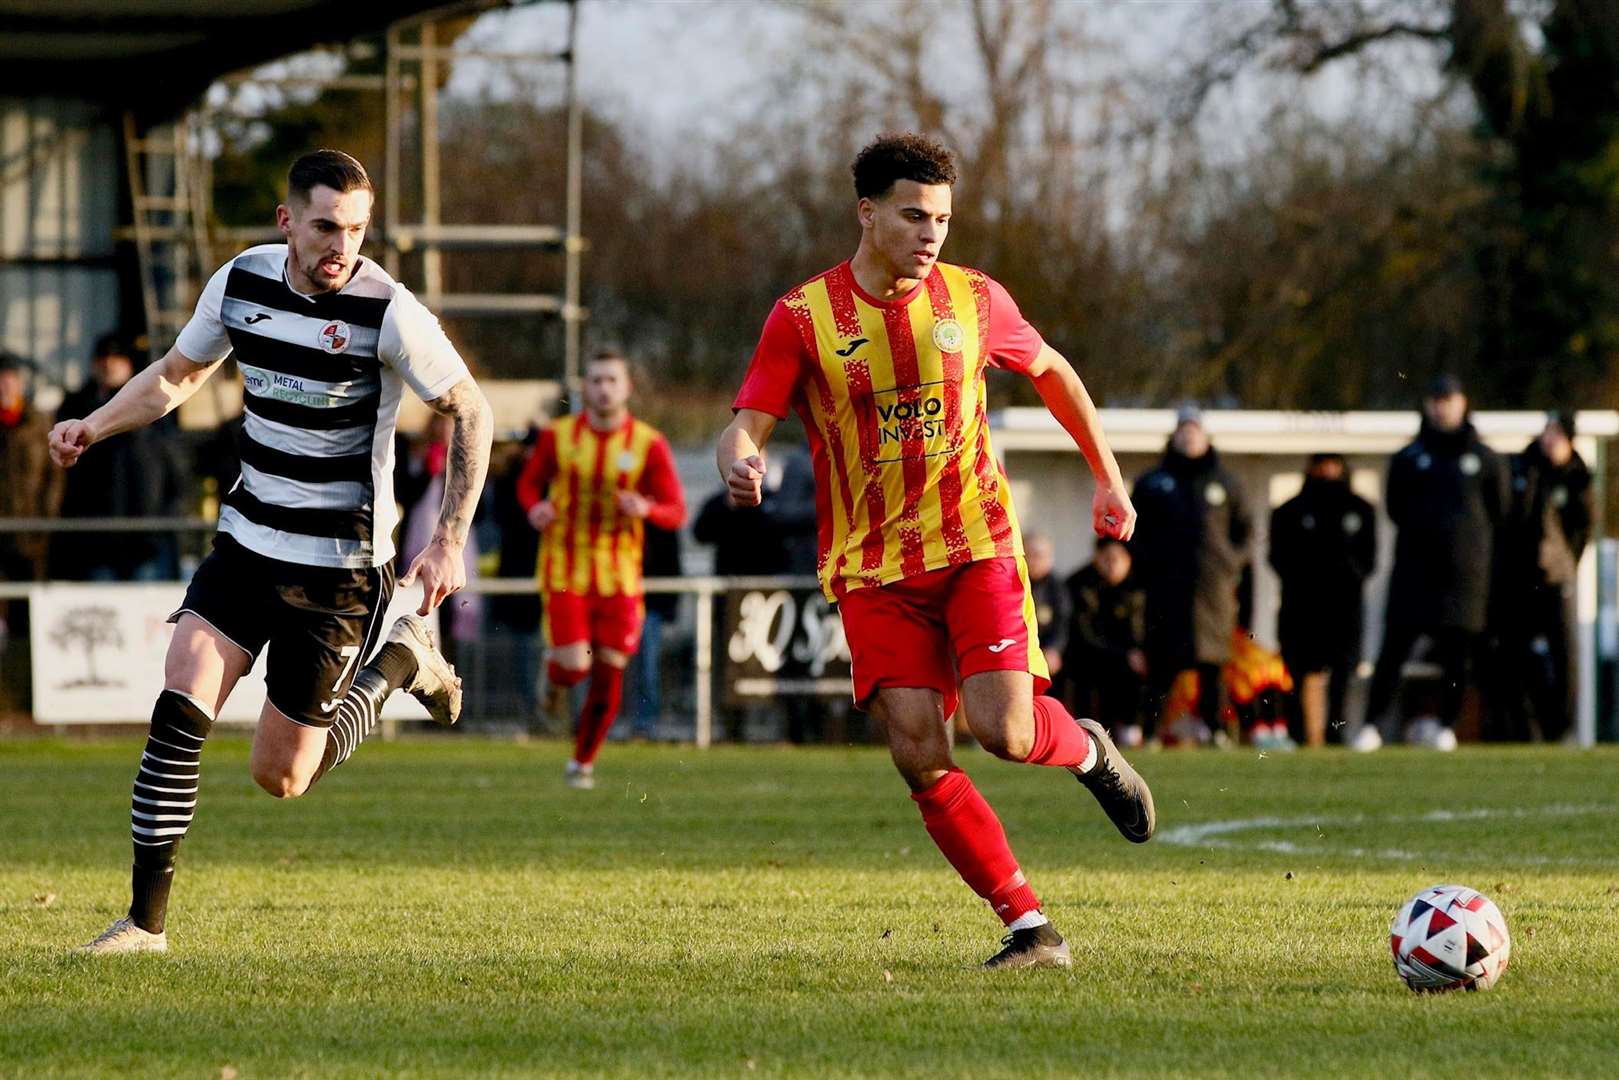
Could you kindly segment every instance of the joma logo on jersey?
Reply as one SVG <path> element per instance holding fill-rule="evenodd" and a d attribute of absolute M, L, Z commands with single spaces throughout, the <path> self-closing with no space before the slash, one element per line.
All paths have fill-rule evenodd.
<path fill-rule="evenodd" d="M 953 452 L 960 447 L 952 446 L 941 382 L 877 391 L 872 395 L 877 424 L 878 462 L 887 462 L 928 457 Z"/>

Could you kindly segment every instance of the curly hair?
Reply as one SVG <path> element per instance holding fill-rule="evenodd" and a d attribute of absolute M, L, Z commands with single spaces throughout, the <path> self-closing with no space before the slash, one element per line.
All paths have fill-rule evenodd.
<path fill-rule="evenodd" d="M 858 198 L 878 198 L 886 195 L 898 180 L 909 180 L 926 185 L 953 185 L 957 179 L 953 156 L 942 144 L 924 135 L 913 133 L 883 134 L 859 152 L 851 167 Z"/>

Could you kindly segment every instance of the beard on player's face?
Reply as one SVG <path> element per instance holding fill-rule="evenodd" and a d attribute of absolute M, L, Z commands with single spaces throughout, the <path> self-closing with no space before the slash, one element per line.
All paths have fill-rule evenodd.
<path fill-rule="evenodd" d="M 369 220 L 372 199 L 370 192 L 361 190 L 339 193 L 318 185 L 305 199 L 294 198 L 278 210 L 278 223 L 287 238 L 295 285 L 312 292 L 333 291 L 346 285 L 359 261 L 359 252 Z"/>

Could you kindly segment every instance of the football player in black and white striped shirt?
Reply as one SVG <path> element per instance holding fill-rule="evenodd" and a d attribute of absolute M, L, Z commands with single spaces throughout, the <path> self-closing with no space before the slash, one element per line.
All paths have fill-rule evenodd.
<path fill-rule="evenodd" d="M 174 347 L 89 417 L 56 425 L 49 445 L 56 464 L 69 468 L 99 440 L 151 423 L 180 405 L 233 353 L 245 381 L 241 479 L 225 498 L 214 549 L 199 567 L 172 622 L 176 625 L 132 798 L 134 857 L 131 911 L 82 950 L 98 954 L 166 950 L 165 918 L 177 850 L 196 809 L 201 748 L 219 710 L 237 682 L 265 649 L 267 693 L 255 734 L 250 765 L 256 782 L 275 797 L 296 797 L 349 756 L 372 729 L 385 697 L 400 687 L 419 699 L 440 723 L 455 723 L 461 705 L 461 685 L 422 617 L 465 584 L 463 550 L 487 469 L 492 429 L 491 408 L 435 319 L 404 287 L 359 253 L 374 202 L 371 183 L 359 161 L 336 150 L 319 150 L 294 162 L 276 221 L 287 243 L 252 247 L 214 274 Z M 419 613 L 398 619 L 369 663 L 395 583 L 391 567 L 397 513 L 391 484 L 395 424 L 404 385 L 454 422 L 443 501 L 433 540 L 397 583 L 424 587 Z"/>

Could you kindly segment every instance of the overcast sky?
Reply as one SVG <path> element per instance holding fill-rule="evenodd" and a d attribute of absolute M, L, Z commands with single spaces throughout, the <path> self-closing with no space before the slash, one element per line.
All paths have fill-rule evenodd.
<path fill-rule="evenodd" d="M 740 117 L 756 114 L 770 73 L 799 42 L 802 23 L 781 5 L 751 0 L 585 0 L 580 6 L 580 81 L 590 105 L 638 133 L 657 156 L 677 155 L 688 142 L 722 139 Z M 1105 45 L 1075 58 L 1094 76 L 1168 77 L 1203 46 L 1211 4 L 1235 18 L 1272 0 L 1059 0 L 1079 9 L 1092 36 Z M 1397 124 L 1399 108 L 1412 93 L 1431 90 L 1436 81 L 1432 59 L 1414 56 L 1393 88 L 1375 86 L 1350 64 L 1336 65 L 1307 84 L 1302 95 L 1318 111 L 1341 114 L 1353 110 Z M 554 50 L 564 43 L 567 11 L 564 5 L 541 3 L 484 15 L 460 41 L 465 48 Z M 1276 84 L 1259 75 L 1214 106 L 1219 129 L 1241 128 L 1241 117 L 1261 114 L 1266 97 L 1275 98 Z M 501 64 L 457 63 L 450 92 L 461 94 L 510 90 Z M 941 21 L 940 53 L 948 56 L 951 34 L 961 31 Z M 860 0 L 875 6 L 892 0 Z"/>

